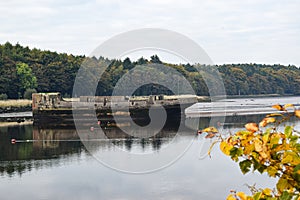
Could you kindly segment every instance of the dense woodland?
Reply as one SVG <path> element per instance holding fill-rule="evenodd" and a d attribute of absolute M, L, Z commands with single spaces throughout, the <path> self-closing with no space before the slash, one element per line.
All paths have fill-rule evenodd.
<path fill-rule="evenodd" d="M 117 82 L 124 74 L 137 65 L 149 63 L 162 63 L 158 56 L 152 56 L 150 60 L 142 58 L 133 62 L 128 58 L 124 60 L 109 60 L 102 57 L 98 58 L 88 58 L 84 56 L 75 56 L 71 54 L 51 52 L 52 51 L 43 51 L 35 48 L 31 49 L 18 44 L 13 45 L 8 42 L 0 46 L 0 94 L 5 95 L 9 98 L 22 98 L 26 89 L 34 89 L 39 92 L 50 92 L 57 91 L 62 93 L 66 97 L 72 96 L 72 90 L 76 74 L 83 61 L 87 59 L 97 63 L 104 63 L 109 65 L 100 80 L 97 89 L 96 95 L 111 95 L 114 87 Z M 263 94 L 300 95 L 300 68 L 293 66 L 254 64 L 227 64 L 225 65 L 218 65 L 217 67 L 224 81 L 226 91 L 228 95 L 250 95 Z M 164 63 L 181 73 L 191 84 L 195 91 L 199 95 L 208 95 L 207 88 L 200 69 L 204 70 L 212 66 L 199 65 L 181 64 L 176 65 Z M 170 95 L 171 91 L 158 85 L 145 85 L 134 93 L 137 95 L 144 95 L 166 93 Z"/>

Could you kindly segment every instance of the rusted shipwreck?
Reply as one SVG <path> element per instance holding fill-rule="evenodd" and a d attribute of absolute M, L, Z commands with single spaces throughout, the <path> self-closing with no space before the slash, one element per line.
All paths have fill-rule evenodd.
<path fill-rule="evenodd" d="M 198 102 L 198 97 L 195 95 L 174 95 L 170 96 L 166 95 L 156 95 L 132 97 L 122 96 L 81 96 L 80 98 L 72 99 L 63 99 L 60 93 L 57 92 L 53 93 L 34 93 L 32 96 L 32 107 L 34 122 L 37 123 L 51 122 L 62 123 L 72 122 L 74 113 L 82 113 L 82 121 L 86 121 L 90 120 L 89 115 L 91 111 L 95 113 L 97 118 L 102 121 L 112 121 L 114 116 L 123 116 L 128 119 L 128 116 L 135 120 L 149 118 L 149 108 L 158 110 L 164 108 L 168 118 L 180 117 L 186 108 Z"/>

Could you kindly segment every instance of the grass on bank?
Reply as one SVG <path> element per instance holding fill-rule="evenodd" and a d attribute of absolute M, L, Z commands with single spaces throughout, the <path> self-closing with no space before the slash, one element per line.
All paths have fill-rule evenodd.
<path fill-rule="evenodd" d="M 32 100 L 24 99 L 18 99 L 16 100 L 0 100 L 0 107 L 4 108 L 9 107 L 24 107 L 31 106 Z"/>

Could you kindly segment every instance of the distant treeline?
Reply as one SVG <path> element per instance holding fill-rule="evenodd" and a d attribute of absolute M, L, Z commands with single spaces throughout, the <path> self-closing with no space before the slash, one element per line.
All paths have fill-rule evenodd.
<path fill-rule="evenodd" d="M 128 58 L 124 60 L 109 60 L 103 57 L 97 58 L 88 58 L 84 56 L 75 56 L 71 54 L 51 52 L 52 51 L 44 51 L 34 48 L 23 47 L 19 44 L 13 45 L 8 42 L 0 46 L 0 94 L 4 94 L 11 98 L 18 98 L 22 97 L 25 89 L 35 89 L 39 92 L 61 92 L 62 96 L 69 97 L 72 95 L 72 90 L 76 74 L 83 61 L 87 59 L 99 63 L 106 63 L 108 66 L 99 82 L 96 93 L 98 95 L 111 95 L 114 87 L 117 82 L 124 74 L 137 65 L 142 65 L 148 63 L 162 63 L 158 56 L 155 55 L 149 60 L 141 58 L 133 62 Z M 269 94 L 285 94 L 300 95 L 300 69 L 295 66 L 272 65 L 256 64 L 228 64 L 224 65 L 216 65 L 223 79 L 227 95 L 246 95 Z M 199 65 L 195 66 L 188 64 L 169 64 L 163 63 L 177 70 L 188 80 L 198 95 L 208 95 L 208 91 L 200 69 L 204 70 L 212 66 Z M 142 87 L 134 93 L 137 95 L 144 95 L 166 93 L 173 93 L 166 88 L 156 85 L 150 85 Z M 24 87 L 24 80 L 28 82 L 28 77 L 36 79 L 34 84 L 26 84 L 35 86 L 35 88 L 28 88 Z M 22 70 L 27 74 L 23 75 L 23 81 L 21 81 L 20 74 L 17 70 L 17 66 L 22 66 Z M 26 64 L 32 70 L 26 71 Z M 32 72 L 32 76 L 27 75 Z"/>

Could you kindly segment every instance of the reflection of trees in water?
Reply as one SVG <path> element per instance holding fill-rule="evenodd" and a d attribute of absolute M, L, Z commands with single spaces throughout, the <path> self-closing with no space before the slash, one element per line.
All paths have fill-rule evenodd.
<path fill-rule="evenodd" d="M 74 154 L 70 154 L 50 159 L 36 160 L 22 160 L 8 161 L 4 161 L 0 162 L 0 176 L 4 176 L 7 175 L 10 177 L 12 177 L 16 175 L 23 176 L 21 175 L 25 173 L 34 170 L 38 170 L 46 168 L 50 168 L 58 166 L 62 163 L 70 162 L 71 159 L 75 157 L 80 157 L 80 154 L 76 153 L 72 153 Z"/>
<path fill-rule="evenodd" d="M 140 142 L 142 149 L 145 150 L 146 145 L 149 144 L 149 141 L 144 138 L 142 138 Z"/>
<path fill-rule="evenodd" d="M 75 129 L 49 128 L 45 129 L 38 127 L 34 127 L 31 125 L 27 126 L 6 127 L 0 127 L 0 176 L 8 175 L 9 176 L 21 175 L 34 169 L 39 169 L 57 166 L 75 157 L 80 157 L 83 151 L 86 151 L 77 134 Z M 171 126 L 165 128 L 153 137 L 147 138 L 135 138 L 129 135 L 125 134 L 119 129 L 115 127 L 111 127 L 103 130 L 105 131 L 106 139 L 95 143 L 95 147 L 92 151 L 106 150 L 113 151 L 114 146 L 124 148 L 128 151 L 134 151 L 138 146 L 143 151 L 153 150 L 158 151 L 162 148 L 162 146 L 172 140 L 176 134 L 176 126 Z M 239 127 L 239 122 L 241 126 L 246 122 L 258 122 L 266 115 L 254 115 L 252 116 L 240 116 L 226 117 L 225 124 L 223 125 L 230 127 Z M 199 121 L 200 128 L 203 126 L 207 126 L 210 120 L 209 118 L 201 118 Z M 23 140 L 23 142 L 12 145 L 10 142 L 12 138 L 19 140 Z M 91 133 L 90 126 L 86 128 L 87 133 Z M 37 141 L 26 142 L 26 140 L 31 140 L 33 139 Z"/>
<path fill-rule="evenodd" d="M 70 158 L 74 157 L 80 157 L 82 152 L 86 150 L 85 149 L 78 136 L 75 129 L 46 129 L 38 127 L 34 127 L 30 125 L 30 126 L 6 128 L 0 129 L 1 133 L 0 138 L 0 175 L 3 176 L 7 175 L 11 177 L 17 175 L 21 176 L 24 173 L 39 169 L 57 166 L 65 162 Z M 118 146 L 124 148 L 128 151 L 131 151 L 133 146 L 140 147 L 144 150 L 152 146 L 154 150 L 159 150 L 162 144 L 162 140 L 155 138 L 133 138 L 133 137 L 120 132 L 121 130 L 114 128 L 105 129 L 108 140 L 98 142 L 94 151 L 98 151 L 100 149 L 106 149 L 110 150 L 112 146 Z M 172 137 L 174 134 L 171 128 L 158 134 L 157 137 Z M 13 145 L 9 141 L 14 138 L 20 141 Z M 91 131 L 90 130 L 87 126 L 87 131 Z"/>
<path fill-rule="evenodd" d="M 126 138 L 126 140 L 124 142 L 126 148 L 129 152 L 131 150 L 133 142 L 132 138 Z"/>
<path fill-rule="evenodd" d="M 161 147 L 163 143 L 163 140 L 160 138 L 154 138 L 148 139 L 143 138 L 139 140 L 136 140 L 132 138 L 126 138 L 124 141 L 115 143 L 113 144 L 117 145 L 122 146 L 124 145 L 127 151 L 129 151 L 131 150 L 133 145 L 135 145 L 139 146 L 144 150 L 151 145 L 154 150 L 160 150 Z M 165 141 L 167 141 L 166 139 Z"/>
<path fill-rule="evenodd" d="M 6 174 L 10 176 L 17 174 L 22 175 L 23 173 L 31 171 L 33 169 L 39 170 L 39 169 L 51 167 L 60 165 L 62 163 L 66 162 L 73 157 L 80 157 L 82 152 L 84 149 L 80 142 L 72 142 L 66 146 L 61 144 L 60 148 L 55 149 L 51 148 L 42 148 L 44 149 L 36 148 L 32 148 L 33 143 L 17 144 L 13 146 L 18 146 L 18 154 L 11 157 L 9 161 L 0 161 L 0 175 L 2 176 Z"/>
<path fill-rule="evenodd" d="M 151 143 L 154 150 L 159 150 L 161 148 L 162 142 L 161 138 L 157 138 L 153 139 Z"/>
<path fill-rule="evenodd" d="M 51 127 L 46 127 L 27 125 L 28 126 L 6 127 L 0 128 L 0 175 L 2 176 L 6 175 L 10 176 L 21 175 L 34 169 L 46 168 L 59 165 L 66 161 L 67 158 L 80 157 L 82 152 L 86 150 L 85 149 L 82 144 L 76 130 L 73 128 Z M 114 145 L 125 149 L 128 151 L 134 151 L 138 149 L 142 151 L 154 150 L 159 151 L 162 145 L 167 142 L 166 138 L 172 138 L 175 136 L 179 125 L 176 120 L 171 122 L 162 130 L 154 136 L 147 138 L 142 138 L 134 137 L 123 132 L 118 127 L 106 127 L 102 129 L 105 134 L 104 140 L 97 141 L 95 147 L 92 151 L 97 151 L 102 150 L 113 151 Z M 95 127 L 95 131 L 91 131 L 90 126 L 84 129 L 84 134 L 95 134 L 97 129 Z M 14 146 L 10 142 L 13 137 L 18 141 Z M 145 136 L 144 131 L 140 136 Z"/>
<path fill-rule="evenodd" d="M 66 128 L 59 127 L 47 128 L 39 126 L 26 125 L 28 126 L 6 127 L 0 128 L 0 175 L 2 176 L 6 175 L 10 176 L 21 175 L 34 169 L 40 169 L 59 165 L 67 161 L 66 159 L 74 157 L 80 157 L 82 152 L 82 151 L 86 151 L 75 129 L 70 127 Z M 104 131 L 105 135 L 104 139 L 96 142 L 95 148 L 90 151 L 108 150 L 113 152 L 113 148 L 116 146 L 126 149 L 128 151 L 133 151 L 140 149 L 143 151 L 154 150 L 159 151 L 162 145 L 175 136 L 178 128 L 178 123 L 172 122 L 157 134 L 148 138 L 142 138 L 134 137 L 123 132 L 118 127 L 106 127 L 102 129 Z M 95 131 L 91 131 L 90 126 L 84 129 L 84 134 L 91 135 L 96 133 L 97 129 L 95 127 Z M 10 142 L 13 137 L 19 142 L 13 145 Z"/>
<path fill-rule="evenodd" d="M 61 132 L 61 130 L 50 130 L 38 129 L 30 125 L 26 125 L 22 126 L 0 127 L 0 175 L 3 176 L 6 174 L 10 176 L 17 174 L 21 175 L 26 172 L 30 171 L 33 169 L 38 169 L 55 165 L 55 166 L 62 162 L 62 158 L 65 158 L 73 156 L 80 156 L 83 149 L 83 146 L 80 141 L 74 142 L 70 142 L 58 141 L 63 136 L 70 135 L 70 131 Z M 13 138 L 20 142 L 18 142 L 14 145 L 9 142 Z M 37 141 L 32 141 L 34 139 Z"/>

